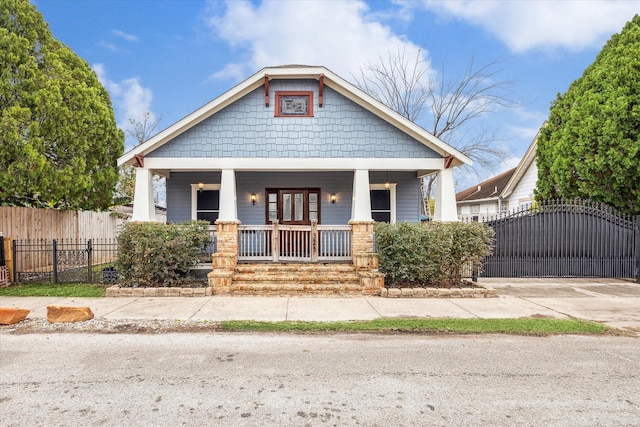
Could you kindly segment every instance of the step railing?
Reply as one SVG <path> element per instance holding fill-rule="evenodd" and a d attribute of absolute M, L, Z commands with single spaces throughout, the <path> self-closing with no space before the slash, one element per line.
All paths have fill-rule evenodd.
<path fill-rule="evenodd" d="M 351 225 L 318 225 L 316 221 L 309 225 L 281 225 L 275 221 L 270 225 L 242 225 L 238 227 L 238 261 L 305 261 L 309 262 L 328 261 L 351 261 Z"/>

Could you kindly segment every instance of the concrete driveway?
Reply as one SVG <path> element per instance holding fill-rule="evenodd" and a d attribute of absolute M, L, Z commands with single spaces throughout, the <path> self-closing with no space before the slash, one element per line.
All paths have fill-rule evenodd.
<path fill-rule="evenodd" d="M 496 289 L 501 299 L 509 300 L 514 299 L 530 302 L 538 306 L 569 317 L 591 320 L 606 323 L 614 327 L 640 331 L 640 285 L 629 279 L 577 278 L 511 278 L 507 279 L 481 278 L 479 284 Z"/>

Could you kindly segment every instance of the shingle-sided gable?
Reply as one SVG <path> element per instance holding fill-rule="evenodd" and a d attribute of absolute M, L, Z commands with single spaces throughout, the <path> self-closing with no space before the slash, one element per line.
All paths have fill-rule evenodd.
<path fill-rule="evenodd" d="M 322 108 L 318 104 L 318 81 L 311 80 L 273 80 L 270 85 L 270 105 L 265 107 L 263 87 L 256 89 L 149 153 L 147 157 L 287 158 L 439 158 L 439 154 L 361 106 L 328 87 L 324 88 Z M 275 94 L 279 91 L 313 91 L 314 117 L 275 117 Z"/>

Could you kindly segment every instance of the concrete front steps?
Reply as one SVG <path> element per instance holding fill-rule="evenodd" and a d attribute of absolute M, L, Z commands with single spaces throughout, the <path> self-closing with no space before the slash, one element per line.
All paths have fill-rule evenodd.
<path fill-rule="evenodd" d="M 310 296 L 316 295 L 323 296 L 333 295 L 338 296 L 349 296 L 378 295 L 381 291 L 372 280 L 366 280 L 379 273 L 357 271 L 354 265 L 350 263 L 239 263 L 235 267 L 230 287 L 219 294 L 239 295 Z"/>

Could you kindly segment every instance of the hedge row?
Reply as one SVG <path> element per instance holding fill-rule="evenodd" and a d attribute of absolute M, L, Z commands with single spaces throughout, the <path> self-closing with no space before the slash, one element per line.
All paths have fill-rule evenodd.
<path fill-rule="evenodd" d="M 494 238 L 494 230 L 482 223 L 452 223 L 430 222 L 432 223 L 411 224 L 407 223 L 393 224 L 378 223 L 375 229 L 377 251 L 379 255 L 380 271 L 385 274 L 385 283 L 391 287 L 420 287 L 424 286 L 447 287 L 458 286 L 462 281 L 463 270 L 472 268 L 480 269 L 483 258 L 492 253 Z"/>
<path fill-rule="evenodd" d="M 148 222 L 129 222 L 124 225 L 118 237 L 118 254 L 117 267 L 124 277 L 123 286 L 158 287 L 165 287 L 182 286 L 194 281 L 189 272 L 198 262 L 202 249 L 209 243 L 208 222 L 204 221 L 191 221 L 180 224 L 167 224 Z"/>

